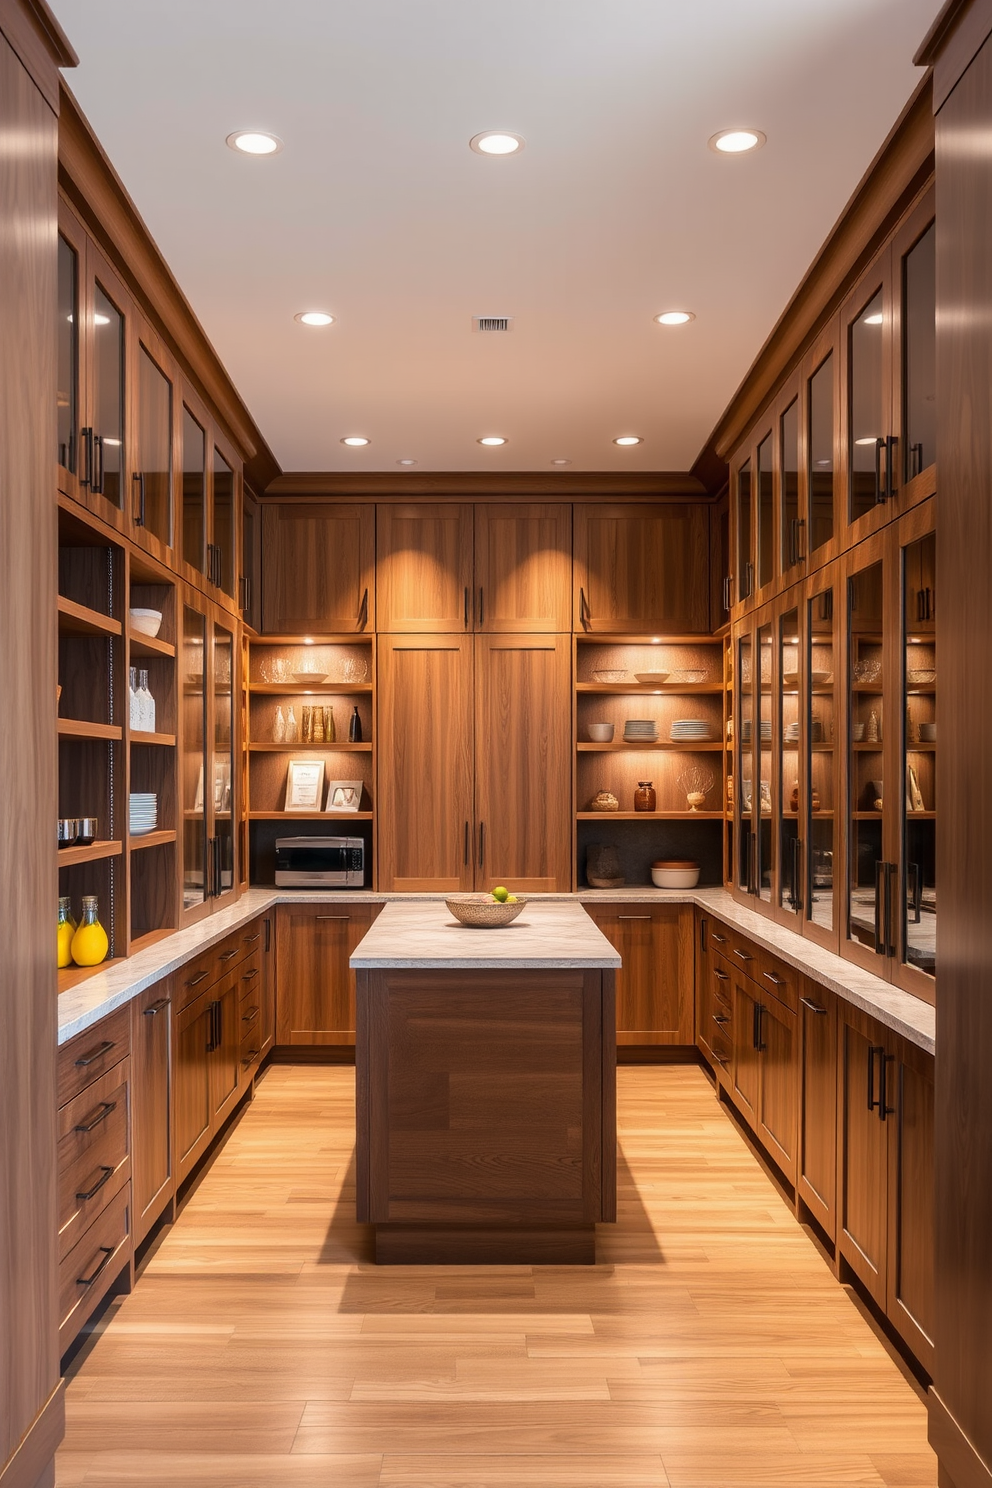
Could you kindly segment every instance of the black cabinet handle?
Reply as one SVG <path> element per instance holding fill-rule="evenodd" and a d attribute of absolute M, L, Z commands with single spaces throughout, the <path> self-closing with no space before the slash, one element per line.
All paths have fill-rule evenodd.
<path fill-rule="evenodd" d="M 75 1066 L 85 1068 L 94 1063 L 115 1046 L 114 1041 L 105 1040 L 95 1048 L 79 1058 L 75 1062 Z"/>
<path fill-rule="evenodd" d="M 357 626 L 358 630 L 366 630 L 368 623 L 368 603 L 369 591 L 367 585 L 364 590 L 362 600 L 359 608 L 358 621 Z"/>
<path fill-rule="evenodd" d="M 725 1015 L 713 1014 L 712 1019 L 715 1023 L 722 1027 L 730 1022 L 730 1019 Z"/>
<path fill-rule="evenodd" d="M 220 955 L 218 959 L 221 963 L 225 963 L 236 957 L 240 953 L 236 948 Z"/>
<path fill-rule="evenodd" d="M 714 968 L 714 974 L 720 981 L 729 981 L 729 977 L 727 973 L 719 969 Z"/>
<path fill-rule="evenodd" d="M 884 1122 L 889 1114 L 895 1114 L 895 1108 L 887 1106 L 887 1066 L 894 1061 L 894 1057 L 881 1050 L 882 1055 L 880 1073 L 879 1106 L 879 1119 Z"/>
<path fill-rule="evenodd" d="M 265 935 L 264 944 L 264 949 L 267 953 L 270 949 L 271 933 L 271 922 L 268 918 L 264 920 L 264 931 Z"/>
<path fill-rule="evenodd" d="M 252 1023 L 257 1018 L 259 1011 L 258 1007 L 256 1006 L 247 1013 L 242 1015 L 241 1021 L 248 1024 Z"/>
<path fill-rule="evenodd" d="M 875 1094 L 875 1066 L 876 1056 L 882 1056 L 884 1070 L 884 1047 L 871 1045 L 868 1049 L 867 1092 L 867 1107 L 869 1111 L 875 1110 L 880 1104 Z"/>
<path fill-rule="evenodd" d="M 146 502 L 145 478 L 143 473 L 133 473 L 132 482 L 138 484 L 138 504 L 137 511 L 132 513 L 132 518 L 136 526 L 145 526 Z"/>
<path fill-rule="evenodd" d="M 464 586 L 463 614 L 463 625 L 466 630 L 469 628 L 469 606 L 470 602 L 469 597 L 469 586 Z"/>
<path fill-rule="evenodd" d="M 743 961 L 750 962 L 753 958 L 751 954 L 735 948 L 733 952 L 734 955 Z"/>
<path fill-rule="evenodd" d="M 723 578 L 722 603 L 722 611 L 729 613 L 732 603 L 732 575 L 728 574 Z"/>
<path fill-rule="evenodd" d="M 95 494 L 103 494 L 104 490 L 104 436 L 94 435 L 94 471 L 91 489 Z"/>
<path fill-rule="evenodd" d="M 753 562 L 748 560 L 744 566 L 744 592 L 741 598 L 748 598 L 753 592 L 754 570 Z"/>
<path fill-rule="evenodd" d="M 875 486 L 875 504 L 882 504 L 886 499 L 885 487 L 883 483 L 881 467 L 882 453 L 886 448 L 886 440 L 879 436 L 875 442 L 875 459 L 874 464 Z"/>
<path fill-rule="evenodd" d="M 711 939 L 718 944 L 723 945 L 727 944 L 727 937 L 719 935 L 715 932 L 711 932 Z"/>
<path fill-rule="evenodd" d="M 591 625 L 591 612 L 585 595 L 584 588 L 580 586 L 579 594 L 580 598 L 579 615 L 580 623 L 585 630 L 589 629 Z"/>
<path fill-rule="evenodd" d="M 470 825 L 467 820 L 464 825 L 464 839 L 463 862 L 466 867 L 469 863 L 470 843 Z"/>
<path fill-rule="evenodd" d="M 478 614 L 478 621 L 480 628 L 484 625 L 484 590 L 482 586 L 479 587 Z"/>
<path fill-rule="evenodd" d="M 771 982 L 774 987 L 783 987 L 787 986 L 787 981 L 776 974 L 771 972 L 764 972 L 763 977 Z"/>
<path fill-rule="evenodd" d="M 74 1131 L 82 1133 L 89 1133 L 104 1121 L 116 1109 L 117 1101 L 103 1102 L 91 1119 L 75 1125 Z"/>
<path fill-rule="evenodd" d="M 171 999 L 167 998 L 161 998 L 143 1011 L 143 1016 L 155 1016 L 171 1005 Z"/>
<path fill-rule="evenodd" d="M 891 500 L 895 493 L 895 485 L 894 476 L 896 452 L 898 441 L 896 436 L 890 434 L 886 439 L 886 499 Z"/>
<path fill-rule="evenodd" d="M 827 1009 L 809 998 L 802 996 L 800 999 L 802 1005 L 815 1014 L 825 1016 L 827 1013 Z"/>
<path fill-rule="evenodd" d="M 77 1278 L 77 1285 L 88 1287 L 94 1283 L 104 1271 L 115 1251 L 116 1247 L 101 1246 L 99 1249 L 103 1256 L 103 1259 L 91 1275 Z"/>
<path fill-rule="evenodd" d="M 201 973 L 194 978 L 187 980 L 185 984 L 189 989 L 197 985 L 209 976 L 209 970 L 208 970 Z"/>
<path fill-rule="evenodd" d="M 922 897 L 922 879 L 919 864 L 915 863 L 907 863 L 907 889 L 912 885 L 911 899 L 908 901 L 911 905 L 913 914 L 913 923 L 917 924 L 921 923 Z"/>
<path fill-rule="evenodd" d="M 209 1003 L 208 1008 L 210 1015 L 210 1029 L 207 1053 L 213 1052 L 220 1044 L 219 1030 L 219 1021 L 218 1017 L 220 1006 L 219 1001 L 215 1000 Z"/>
<path fill-rule="evenodd" d="M 260 939 L 261 932 L 257 932 L 253 935 L 243 937 L 243 944 L 252 944 Z"/>
<path fill-rule="evenodd" d="M 887 896 L 886 889 L 887 882 L 886 865 L 883 861 L 877 860 L 875 864 L 874 936 L 875 942 L 874 949 L 876 954 L 885 955 L 884 908 L 884 901 Z"/>
<path fill-rule="evenodd" d="M 250 982 L 260 974 L 256 967 L 242 975 L 242 981 L 246 982 Z"/>
<path fill-rule="evenodd" d="M 891 862 L 887 867 L 887 915 L 886 919 L 887 941 L 887 952 L 889 956 L 895 956 L 897 952 L 895 925 L 898 891 L 899 869 L 897 864 Z"/>
<path fill-rule="evenodd" d="M 485 850 L 485 823 L 480 821 L 479 828 L 479 866 L 481 870 L 484 866 Z"/>
<path fill-rule="evenodd" d="M 703 917 L 700 921 L 700 949 L 702 953 L 706 954 L 707 944 L 707 920 Z"/>
<path fill-rule="evenodd" d="M 760 1025 L 761 1005 L 754 1002 L 752 1014 L 752 1040 L 753 1046 L 756 1051 L 760 1051 L 761 1047 L 761 1036 Z"/>
<path fill-rule="evenodd" d="M 80 437 L 82 445 L 82 472 L 79 478 L 80 485 L 92 488 L 93 468 L 93 428 L 88 426 L 81 428 Z"/>
<path fill-rule="evenodd" d="M 350 920 L 350 915 L 318 915 L 314 917 L 316 921 L 346 921 Z"/>
<path fill-rule="evenodd" d="M 85 1202 L 91 1199 L 107 1182 L 115 1170 L 113 1166 L 103 1166 L 100 1168 L 101 1176 L 89 1190 L 82 1192 L 77 1192 L 75 1197 L 77 1202 Z"/>

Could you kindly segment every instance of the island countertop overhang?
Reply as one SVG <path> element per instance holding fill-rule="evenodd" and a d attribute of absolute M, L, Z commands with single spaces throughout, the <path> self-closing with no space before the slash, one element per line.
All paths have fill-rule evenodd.
<path fill-rule="evenodd" d="M 354 970 L 397 969 L 620 969 L 622 962 L 618 952 L 578 902 L 558 900 L 530 900 L 517 920 L 499 929 L 471 929 L 458 923 L 442 901 L 388 902 L 349 959 Z"/>

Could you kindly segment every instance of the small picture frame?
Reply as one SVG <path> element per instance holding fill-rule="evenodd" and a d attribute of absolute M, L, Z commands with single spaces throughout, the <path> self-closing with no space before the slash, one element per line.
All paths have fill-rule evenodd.
<path fill-rule="evenodd" d="M 325 812 L 333 814 L 356 812 L 360 810 L 363 790 L 363 781 L 353 781 L 331 780 L 328 785 Z"/>
<path fill-rule="evenodd" d="M 325 767 L 324 760 L 310 757 L 290 760 L 288 766 L 286 793 L 284 810 L 288 812 L 300 812 L 319 813 L 322 799 Z"/>

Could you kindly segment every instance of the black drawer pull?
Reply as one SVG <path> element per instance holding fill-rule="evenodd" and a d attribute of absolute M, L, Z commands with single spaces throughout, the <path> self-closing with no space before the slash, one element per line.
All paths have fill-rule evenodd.
<path fill-rule="evenodd" d="M 236 957 L 239 953 L 238 949 L 237 948 L 220 955 L 217 959 L 222 963 L 226 962 Z"/>
<path fill-rule="evenodd" d="M 714 974 L 720 981 L 729 981 L 729 975 L 725 972 L 717 968 L 714 968 Z"/>
<path fill-rule="evenodd" d="M 319 915 L 314 917 L 316 921 L 345 921 L 350 920 L 350 915 Z"/>
<path fill-rule="evenodd" d="M 251 1023 L 258 1015 L 259 1010 L 257 1006 L 248 1013 L 242 1015 L 242 1022 Z"/>
<path fill-rule="evenodd" d="M 116 1248 L 115 1246 L 108 1247 L 102 1246 L 99 1248 L 103 1258 L 95 1270 L 90 1276 L 86 1277 L 77 1278 L 77 1285 L 88 1287 L 96 1281 L 105 1269 L 114 1253 Z"/>
<path fill-rule="evenodd" d="M 106 1183 L 115 1170 L 113 1166 L 102 1166 L 100 1170 L 101 1176 L 96 1182 L 92 1188 L 84 1192 L 76 1192 L 76 1198 L 77 1202 L 89 1201 Z"/>
<path fill-rule="evenodd" d="M 735 948 L 733 954 L 743 961 L 750 962 L 753 958 L 751 954 Z"/>
<path fill-rule="evenodd" d="M 93 1130 L 106 1119 L 116 1109 L 117 1101 L 104 1102 L 89 1122 L 80 1123 L 75 1126 L 74 1130 L 81 1133 L 87 1133 Z"/>
<path fill-rule="evenodd" d="M 728 1024 L 730 1020 L 727 1016 L 723 1015 L 714 1014 L 711 1019 L 717 1024 L 721 1026 Z"/>
<path fill-rule="evenodd" d="M 252 944 L 260 939 L 260 933 L 255 933 L 254 935 L 243 937 L 244 943 L 247 944 Z"/>
<path fill-rule="evenodd" d="M 197 985 L 209 976 L 209 970 L 208 970 L 187 981 L 185 985 L 191 988 Z"/>
<path fill-rule="evenodd" d="M 171 999 L 167 998 L 161 998 L 143 1011 L 143 1016 L 155 1016 L 171 1005 Z"/>
<path fill-rule="evenodd" d="M 243 974 L 241 981 L 249 982 L 258 976 L 259 972 L 257 968 L 255 968 Z"/>
<path fill-rule="evenodd" d="M 75 1061 L 76 1067 L 87 1067 L 99 1059 L 115 1046 L 114 1041 L 105 1040 L 97 1047 Z"/>
<path fill-rule="evenodd" d="M 827 1013 L 827 1008 L 804 996 L 800 998 L 801 1004 L 815 1014 L 825 1016 Z"/>
<path fill-rule="evenodd" d="M 774 986 L 783 987 L 787 985 L 786 980 L 771 972 L 763 973 L 764 978 L 770 981 Z"/>
<path fill-rule="evenodd" d="M 617 916 L 619 920 L 642 921 L 650 921 L 651 917 L 650 915 L 624 915 L 622 914 Z"/>

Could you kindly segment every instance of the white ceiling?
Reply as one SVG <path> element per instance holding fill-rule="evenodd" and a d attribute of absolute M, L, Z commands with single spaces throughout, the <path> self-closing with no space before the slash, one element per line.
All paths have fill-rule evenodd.
<path fill-rule="evenodd" d="M 81 59 L 67 79 L 284 470 L 394 470 L 398 458 L 415 458 L 421 470 L 544 470 L 559 456 L 578 470 L 687 470 L 919 79 L 910 57 L 940 6 L 935 0 L 340 0 L 54 0 L 54 7 Z M 735 124 L 760 127 L 769 143 L 750 157 L 720 158 L 706 147 L 710 134 Z M 224 146 L 227 133 L 257 127 L 280 135 L 286 150 L 270 159 L 245 159 Z M 497 127 L 525 136 L 520 156 L 494 160 L 469 151 L 470 136 Z M 516 328 L 503 338 L 471 333 L 471 315 L 514 315 Z M 698 319 L 682 329 L 660 329 L 651 316 L 670 307 L 693 309 Z M 329 309 L 339 320 L 326 331 L 303 328 L 292 317 L 305 308 Z M 644 436 L 641 447 L 620 451 L 610 441 L 629 431 Z M 352 451 L 338 441 L 353 432 L 370 436 L 370 447 Z M 475 441 L 489 432 L 509 437 L 503 449 L 486 450 Z"/>

